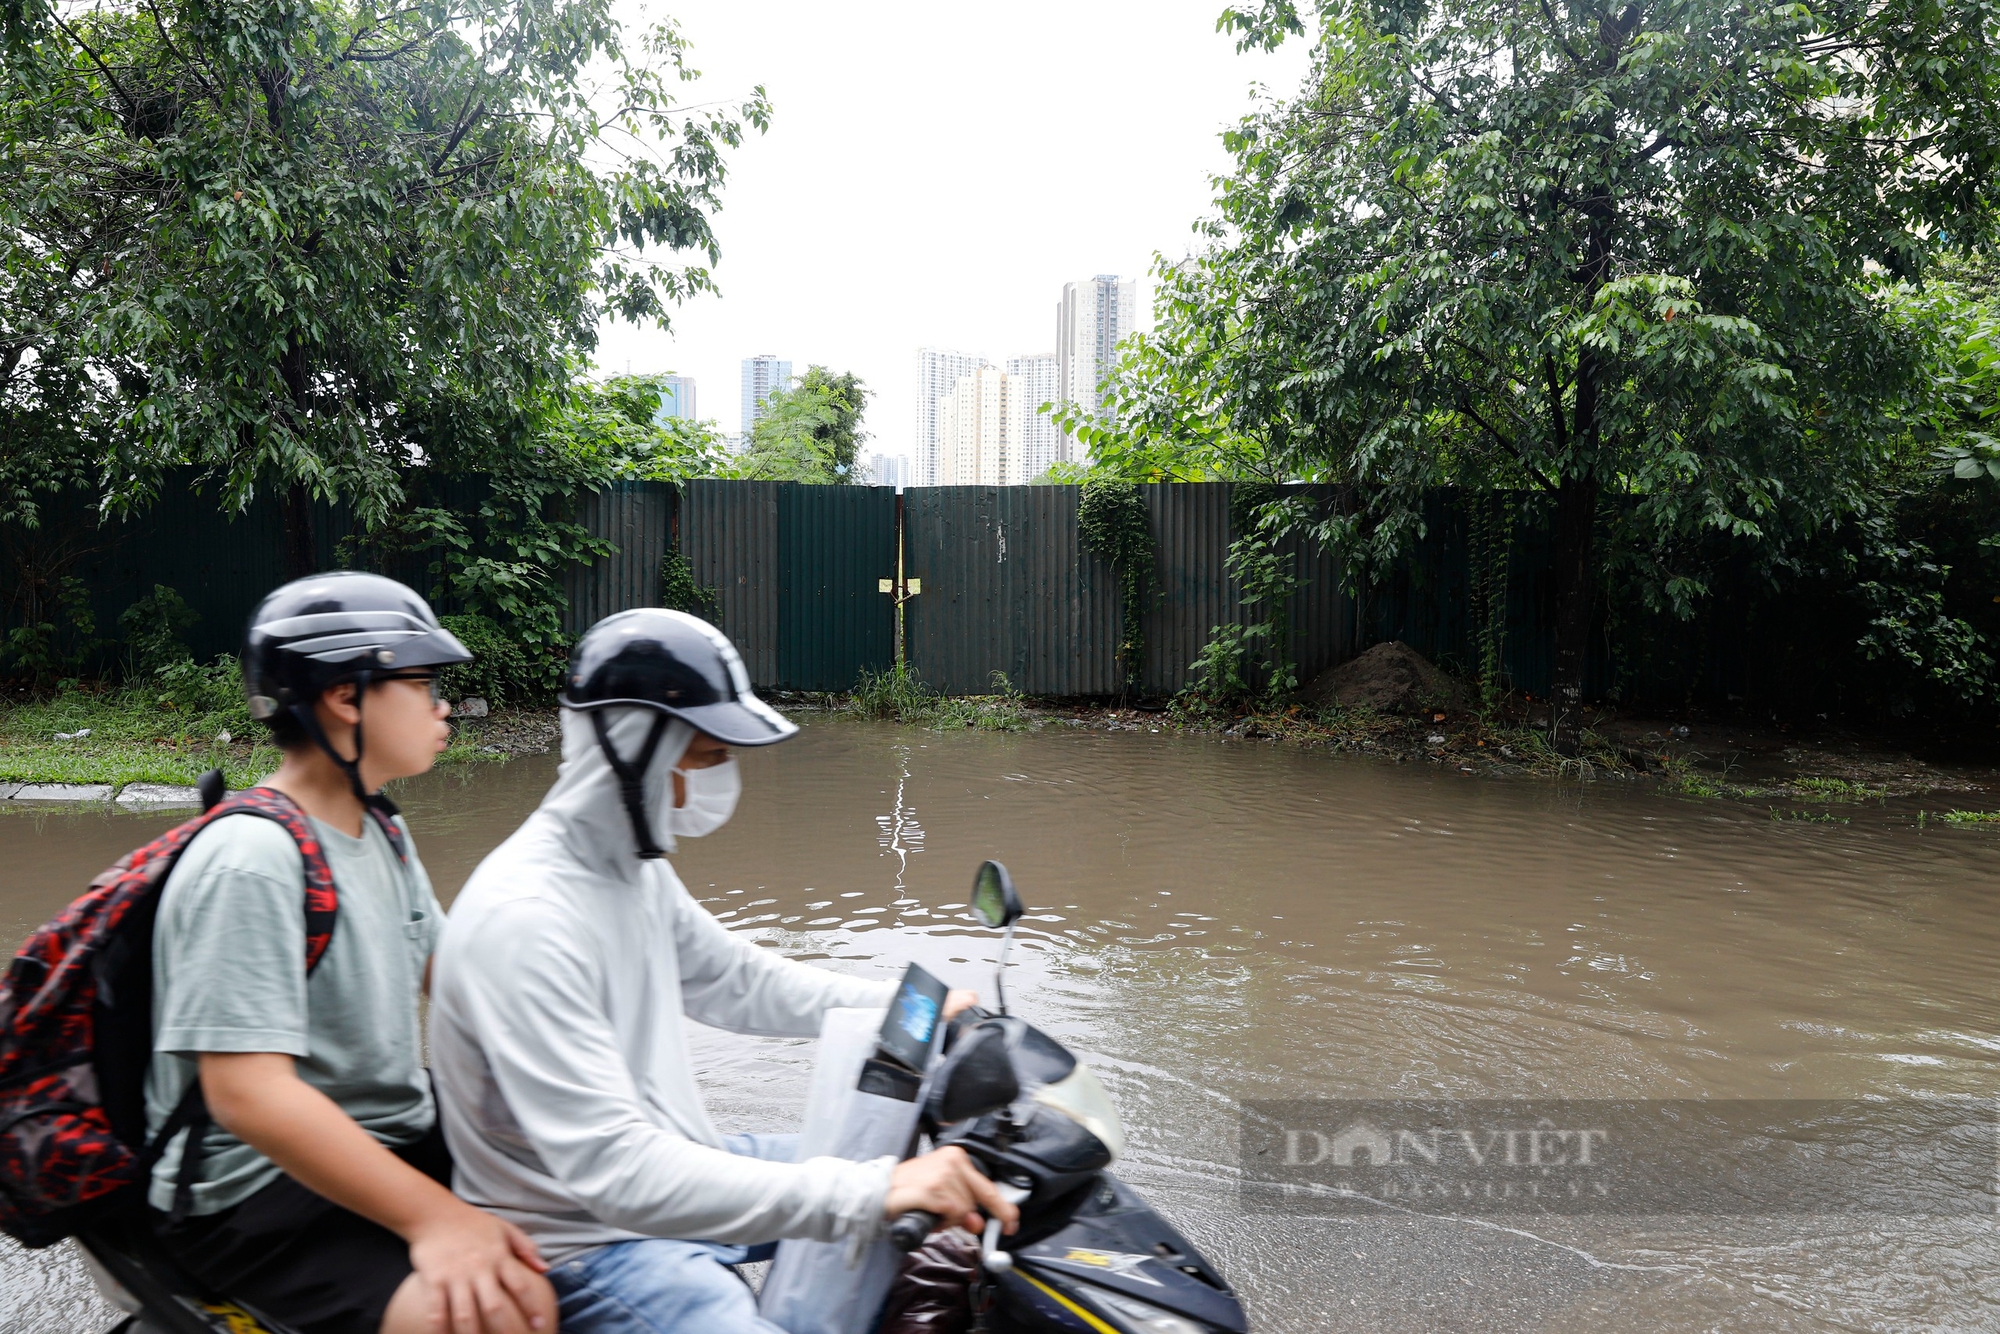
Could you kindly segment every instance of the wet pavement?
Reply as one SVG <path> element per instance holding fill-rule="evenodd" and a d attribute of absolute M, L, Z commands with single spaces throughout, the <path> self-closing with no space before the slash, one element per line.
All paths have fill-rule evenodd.
<path fill-rule="evenodd" d="M 2000 1325 L 2000 1250 L 1990 1216 L 1415 1216 L 1390 1210 L 1326 1219 L 1275 1213 L 1238 1189 L 1238 1112 L 1246 1100 L 1440 1097 L 1933 1099 L 2000 1092 L 2000 1008 L 1990 983 L 2000 956 L 2000 829 L 1919 827 L 1916 802 L 1843 806 L 1849 824 L 1775 822 L 1759 807 L 1669 796 L 1652 786 L 1479 777 L 1246 741 L 1138 733 L 945 734 L 821 717 L 788 746 L 743 756 L 746 796 L 735 822 L 675 858 L 688 886 L 727 922 L 774 947 L 840 970 L 889 977 L 914 958 L 951 983 L 989 991 L 995 941 L 960 909 L 976 863 L 999 857 L 1029 902 L 1006 985 L 1015 1008 L 1085 1052 L 1119 1101 L 1131 1147 L 1121 1171 L 1202 1247 L 1240 1289 L 1257 1330 L 1928 1330 Z M 178 817 L 103 809 L 9 812 L 0 821 L 0 930 L 24 935 L 113 858 Z M 429 775 L 400 794 L 441 895 L 448 896 L 540 794 L 554 761 L 535 757 Z M 703 1032 L 695 1051 L 723 1129 L 789 1128 L 802 1106 L 810 1046 Z M 65 1331 L 109 1325 L 67 1254 L 0 1253 L 0 1329 Z"/>

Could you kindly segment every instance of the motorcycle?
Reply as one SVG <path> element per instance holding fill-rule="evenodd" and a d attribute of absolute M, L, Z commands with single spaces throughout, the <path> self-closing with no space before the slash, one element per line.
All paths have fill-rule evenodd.
<path fill-rule="evenodd" d="M 970 906 L 984 924 L 1004 931 L 996 979 L 997 1014 L 973 1008 L 956 1017 L 947 1029 L 942 1062 L 934 1068 L 922 1101 L 918 1125 L 934 1146 L 960 1146 L 1021 1210 L 1017 1233 L 1003 1238 L 997 1219 L 987 1223 L 967 1295 L 974 1330 L 1003 1334 L 1215 1334 L 1247 1334 L 1246 1315 L 1230 1286 L 1196 1247 L 1109 1169 L 1123 1151 L 1123 1131 L 1116 1110 L 1092 1071 L 1056 1039 L 1006 1010 L 1004 963 L 1023 904 L 1004 866 L 989 860 L 976 875 Z M 934 1216 L 913 1211 L 892 1223 L 890 1240 L 905 1252 L 920 1246 L 939 1224 Z"/>
<path fill-rule="evenodd" d="M 933 1296 L 933 1323 L 917 1317 L 907 1328 L 968 1329 L 979 1334 L 1248 1334 L 1245 1313 L 1230 1286 L 1194 1245 L 1109 1169 L 1124 1150 L 1123 1128 L 1110 1098 L 1089 1068 L 1056 1039 L 1007 1011 L 1003 970 L 1023 904 L 1004 865 L 989 860 L 976 875 L 970 907 L 985 925 L 1003 931 L 995 982 L 996 1012 L 969 1008 L 936 1034 L 934 1024 L 916 1033 L 890 1020 L 877 1056 L 912 1078 L 929 1069 L 918 1091 L 918 1132 L 935 1146 L 961 1147 L 1021 1210 L 1017 1233 L 1003 1237 L 998 1220 L 989 1221 L 975 1255 L 940 1244 L 939 1218 L 913 1210 L 893 1222 L 888 1237 L 899 1250 L 926 1252 L 905 1264 L 903 1292 L 893 1292 L 881 1328 L 896 1328 L 898 1298 L 907 1297 L 912 1277 Z M 178 1271 L 143 1226 L 110 1224 L 79 1238 L 107 1295 L 132 1314 L 109 1334 L 293 1334 L 286 1326 L 240 1304 L 198 1298 L 198 1287 Z M 937 984 L 928 1003 L 934 1016 L 944 988 Z"/>

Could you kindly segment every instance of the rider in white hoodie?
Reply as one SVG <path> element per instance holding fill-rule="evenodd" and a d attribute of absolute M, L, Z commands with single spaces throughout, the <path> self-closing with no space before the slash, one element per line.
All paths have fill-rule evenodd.
<path fill-rule="evenodd" d="M 811 1037 L 827 1008 L 886 1006 L 895 984 L 854 979 L 798 963 L 731 934 L 692 899 L 663 855 L 681 837 L 712 832 L 732 813 L 740 782 L 726 747 L 781 742 L 797 729 L 752 693 L 739 656 L 720 631 L 685 613 L 643 608 L 604 619 L 577 644 L 563 701 L 563 761 L 557 781 L 534 814 L 479 867 L 452 908 L 437 955 L 430 1030 L 434 1074 L 459 1195 L 523 1228 L 551 1264 L 565 1334 L 639 1334 L 659 1330 L 774 1331 L 756 1316 L 749 1290 L 722 1265 L 743 1258 L 742 1246 L 792 1237 L 869 1240 L 907 1208 L 977 1224 L 980 1207 L 1012 1222 L 1015 1212 L 956 1148 L 904 1162 L 790 1161 L 793 1136 L 720 1136 L 707 1118 L 686 1048 L 681 1017 L 744 1033 Z M 948 1012 L 974 999 L 954 992 Z"/>

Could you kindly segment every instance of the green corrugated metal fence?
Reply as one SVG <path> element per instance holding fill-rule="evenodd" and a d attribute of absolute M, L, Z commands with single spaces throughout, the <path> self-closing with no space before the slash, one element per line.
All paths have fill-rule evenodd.
<path fill-rule="evenodd" d="M 613 546 L 611 554 L 559 573 L 572 635 L 613 611 L 659 602 L 661 559 L 678 545 L 699 584 L 713 591 L 717 624 L 738 644 L 756 684 L 808 690 L 844 690 L 863 672 L 893 665 L 894 608 L 879 584 L 897 574 L 897 497 L 889 488 L 803 486 L 791 483 L 695 481 L 680 491 L 666 484 L 624 481 L 583 499 L 572 517 Z M 914 672 L 932 687 L 957 694 L 989 691 L 1001 672 L 1015 689 L 1049 695 L 1111 695 L 1120 691 L 1118 590 L 1110 568 L 1080 545 L 1076 486 L 915 488 L 904 493 L 904 573 L 923 580 L 923 591 L 906 604 L 907 654 Z M 262 498 L 240 517 L 221 514 L 214 495 L 189 472 L 171 477 L 156 505 L 130 520 L 100 521 L 81 498 L 57 502 L 39 531 L 0 528 L 0 595 L 12 609 L 20 568 L 62 564 L 87 582 L 100 634 L 116 634 L 118 613 L 158 583 L 176 588 L 202 616 L 189 641 L 202 658 L 234 650 L 249 608 L 283 578 L 281 505 Z M 1152 590 L 1143 615 L 1146 650 L 1140 689 L 1156 695 L 1178 690 L 1214 626 L 1244 617 L 1224 565 L 1232 532 L 1228 484 L 1143 487 L 1159 548 Z M 1353 615 L 1327 557 L 1295 551 L 1295 568 L 1305 582 L 1291 605 L 1292 648 L 1303 678 L 1350 651 Z M 489 495 L 481 480 L 433 478 L 418 471 L 406 478 L 412 503 L 474 515 Z M 335 568 L 355 525 L 345 508 L 320 505 L 314 513 L 320 568 Z M 390 558 L 384 571 L 430 592 L 433 552 L 417 551 Z"/>
<path fill-rule="evenodd" d="M 849 689 L 863 670 L 882 671 L 894 665 L 894 608 L 891 595 L 880 590 L 879 582 L 896 574 L 896 493 L 889 487 L 810 486 L 787 483 L 778 495 L 778 670 L 774 684 L 790 689 L 832 691 Z"/>
<path fill-rule="evenodd" d="M 883 670 L 893 665 L 893 605 L 889 595 L 878 592 L 878 580 L 895 576 L 895 494 L 892 488 L 808 486 L 785 482 L 697 481 L 687 484 L 680 539 L 698 584 L 715 592 L 717 625 L 737 644 L 757 685 L 807 690 L 839 690 L 851 687 L 863 669 Z"/>
<path fill-rule="evenodd" d="M 1081 548 L 1077 524 L 1078 487 L 917 487 L 905 491 L 905 571 L 922 581 L 922 592 L 906 605 L 906 657 L 915 675 L 945 693 L 984 693 L 995 689 L 994 673 L 1003 673 L 1016 689 L 1035 694 L 1082 695 L 1117 693 L 1120 684 L 1114 657 L 1119 636 L 1117 591 L 1108 566 Z"/>

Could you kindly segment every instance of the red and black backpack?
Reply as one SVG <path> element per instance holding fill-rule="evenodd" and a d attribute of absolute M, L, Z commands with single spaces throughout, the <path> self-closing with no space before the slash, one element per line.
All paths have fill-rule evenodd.
<path fill-rule="evenodd" d="M 218 775 L 203 775 L 204 812 L 122 858 L 93 881 L 86 893 L 27 939 L 0 981 L 0 1228 L 28 1247 L 47 1246 L 119 1209 L 144 1201 L 147 1177 L 165 1147 L 182 1128 L 191 1130 L 175 1195 L 175 1215 L 186 1213 L 198 1175 L 207 1114 L 196 1079 L 151 1143 L 147 1141 L 144 1084 L 152 1052 L 152 936 L 161 893 L 174 864 L 198 832 L 224 815 L 251 814 L 275 821 L 293 837 L 304 859 L 305 969 L 315 968 L 331 940 L 338 904 L 337 889 L 310 820 L 287 795 L 261 786 L 225 796 Z M 400 831 L 383 811 L 369 808 L 401 857 L 404 853 Z"/>

